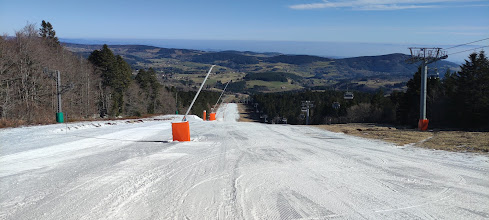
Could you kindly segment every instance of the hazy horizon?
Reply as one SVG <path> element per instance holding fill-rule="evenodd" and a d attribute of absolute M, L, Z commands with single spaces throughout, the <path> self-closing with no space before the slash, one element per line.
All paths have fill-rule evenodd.
<path fill-rule="evenodd" d="M 453 47 L 476 41 L 478 45 L 488 47 L 489 33 L 489 0 L 390 0 L 386 1 L 370 0 L 269 0 L 227 1 L 223 0 L 207 1 L 190 0 L 180 1 L 117 1 L 113 0 L 101 1 L 90 0 L 80 1 L 40 1 L 32 0 L 16 1 L 0 0 L 0 34 L 14 36 L 16 30 L 20 30 L 27 24 L 39 25 L 43 20 L 51 23 L 58 38 L 86 42 L 99 42 L 133 44 L 146 44 L 154 46 L 206 50 L 247 50 L 261 52 L 277 52 L 289 54 L 303 54 L 333 57 L 371 56 L 393 53 L 409 53 L 408 47 L 437 47 L 446 48 L 449 55 L 474 47 Z M 448 60 L 459 63 L 463 62 L 470 52 L 449 56 Z"/>
<path fill-rule="evenodd" d="M 376 56 L 396 53 L 400 53 L 409 55 L 409 47 L 435 47 L 446 48 L 453 45 L 439 45 L 435 46 L 421 45 L 392 44 L 372 43 L 323 42 L 317 41 L 276 41 L 242 40 L 201 40 L 179 39 L 125 39 L 103 38 L 61 38 L 61 42 L 80 44 L 93 44 L 97 45 L 101 44 L 116 45 L 128 45 L 132 44 L 152 46 L 166 48 L 189 49 L 208 51 L 222 51 L 229 50 L 259 52 L 260 53 L 273 53 L 292 54 L 311 55 L 332 58 L 344 58 L 364 56 Z M 467 52 L 450 55 L 446 60 L 459 64 L 463 63 L 470 53 L 475 51 L 467 51 Z M 459 51 L 480 47 L 479 45 L 472 45 L 459 47 Z"/>

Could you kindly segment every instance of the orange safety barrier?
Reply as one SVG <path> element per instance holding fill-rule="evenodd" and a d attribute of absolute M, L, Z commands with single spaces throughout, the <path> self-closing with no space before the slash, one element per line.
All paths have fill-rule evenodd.
<path fill-rule="evenodd" d="M 428 129 L 428 125 L 429 121 L 428 119 L 420 119 L 418 123 L 418 129 L 422 131 L 426 131 Z"/>
<path fill-rule="evenodd" d="M 173 141 L 182 141 L 180 142 L 186 141 L 190 141 L 190 137 L 189 122 L 187 121 L 185 122 L 174 122 L 172 123 L 172 127 Z"/>
<path fill-rule="evenodd" d="M 215 121 L 216 119 L 216 113 L 212 112 L 214 113 L 210 113 L 210 121 Z"/>
<path fill-rule="evenodd" d="M 206 110 L 204 110 L 203 113 L 203 121 L 206 121 Z"/>

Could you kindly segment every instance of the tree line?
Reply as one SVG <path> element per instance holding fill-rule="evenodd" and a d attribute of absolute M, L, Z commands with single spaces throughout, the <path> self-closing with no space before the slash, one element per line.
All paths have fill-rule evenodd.
<path fill-rule="evenodd" d="M 478 53 L 472 53 L 460 67 L 461 71 L 455 72 L 447 71 L 443 80 L 436 78 L 428 79 L 427 96 L 427 114 L 431 124 L 435 127 L 446 127 L 470 129 L 485 129 L 489 128 L 489 61 L 483 50 Z M 412 122 L 413 118 L 419 117 L 419 101 L 421 72 L 420 68 L 407 84 L 408 88 L 406 92 L 393 94 L 393 98 L 398 106 L 398 122 L 404 124 Z"/>
<path fill-rule="evenodd" d="M 249 73 L 242 79 L 250 81 L 253 80 L 272 81 L 284 82 L 288 82 L 288 79 L 290 79 L 298 81 L 302 80 L 303 78 L 297 75 L 291 73 L 281 72 L 260 72 L 256 73 Z"/>
<path fill-rule="evenodd" d="M 227 52 L 216 52 L 214 53 L 206 53 L 194 56 L 191 59 L 192 62 L 205 63 L 215 63 L 219 61 L 224 61 L 229 62 L 228 65 L 231 66 L 239 65 L 254 64 L 258 64 L 259 62 L 258 58 L 251 56 Z"/>
<path fill-rule="evenodd" d="M 98 108 L 102 117 L 106 115 L 111 116 L 141 116 L 146 114 L 167 113 L 171 113 L 175 107 L 175 101 L 169 89 L 163 86 L 159 83 L 156 71 L 152 68 L 146 69 L 140 69 L 134 77 L 130 66 L 120 55 L 116 55 L 109 49 L 107 45 L 103 45 L 101 49 L 93 51 L 87 59 L 93 64 L 101 79 L 100 87 L 102 92 L 98 104 Z"/>
<path fill-rule="evenodd" d="M 63 112 L 72 120 L 103 117 L 140 116 L 147 114 L 167 114 L 179 110 L 183 113 L 196 92 L 190 91 L 178 91 L 174 88 L 168 88 L 158 84 L 158 75 L 154 69 L 141 69 L 133 75 L 130 65 L 120 56 L 116 55 L 105 45 L 99 50 L 93 51 L 87 60 L 78 56 L 65 49 L 60 43 L 52 25 L 44 20 L 38 30 L 34 24 L 29 24 L 12 37 L 0 36 L 0 127 L 27 124 L 54 123 L 57 103 L 56 96 L 56 82 L 53 76 L 53 70 L 59 70 L 61 74 L 61 84 L 67 91 L 62 95 L 63 103 Z M 301 101 L 314 101 L 315 107 L 311 109 L 311 124 L 362 122 L 389 123 L 412 126 L 416 126 L 419 115 L 420 69 L 407 84 L 407 91 L 395 91 L 387 96 L 381 89 L 375 93 L 354 92 L 355 98 L 351 100 L 345 100 L 341 91 L 270 93 L 253 95 L 254 102 L 258 103 L 256 110 L 262 115 L 266 114 L 269 119 L 287 118 L 290 124 L 304 124 L 305 120 L 301 111 Z M 435 79 L 428 79 L 427 112 L 431 127 L 444 127 L 474 129 L 489 129 L 489 62 L 484 52 L 471 54 L 458 72 L 447 72 L 443 80 Z M 193 112 L 200 114 L 205 108 L 208 112 L 220 94 L 211 91 L 202 93 L 193 108 Z M 228 84 L 229 91 L 240 89 L 246 85 L 238 82 Z"/>
<path fill-rule="evenodd" d="M 54 123 L 57 104 L 56 81 L 52 71 L 57 70 L 61 72 L 61 85 L 66 91 L 62 96 L 62 110 L 69 120 L 77 120 L 104 117 L 133 116 L 139 116 L 147 114 L 164 114 L 173 113 L 177 107 L 172 89 L 162 86 L 158 81 L 158 75 L 154 69 L 140 69 L 134 76 L 129 64 L 120 56 L 114 55 L 106 44 L 99 50 L 93 51 L 87 60 L 67 50 L 60 44 L 53 27 L 49 22 L 43 21 L 39 30 L 35 25 L 31 24 L 16 32 L 14 37 L 0 36 L 0 127 L 30 124 L 39 124 Z M 181 102 L 180 108 L 184 110 L 189 103 Z M 181 91 L 178 96 L 185 96 L 190 91 Z"/>
<path fill-rule="evenodd" d="M 101 80 L 92 64 L 64 49 L 59 43 L 51 24 L 43 21 L 41 29 L 36 29 L 35 25 L 29 24 L 21 30 L 16 32 L 14 37 L 0 36 L 0 113 L 3 126 L 10 126 L 20 124 L 33 124 L 54 122 L 56 109 L 56 82 L 51 70 L 59 70 L 61 74 L 61 85 L 70 87 L 69 91 L 63 94 L 63 110 L 72 117 L 77 118 L 89 117 L 97 113 L 97 105 L 101 91 L 100 84 Z"/>
<path fill-rule="evenodd" d="M 355 122 L 391 122 L 395 116 L 395 112 L 391 103 L 384 96 L 383 92 L 380 89 L 376 94 L 361 92 L 354 92 L 354 100 L 344 100 L 344 92 L 331 90 L 320 91 L 316 91 L 306 90 L 308 91 L 296 92 L 270 93 L 260 93 L 252 95 L 252 105 L 259 104 L 251 107 L 263 120 L 266 116 L 268 122 L 277 122 L 286 117 L 288 124 L 306 124 L 305 114 L 302 110 L 302 101 L 310 101 L 315 105 L 310 110 L 310 115 L 309 124 L 316 124 L 340 123 Z M 368 114 L 363 114 L 364 111 L 368 111 Z M 375 117 L 372 113 L 375 113 Z"/>
<path fill-rule="evenodd" d="M 311 91 L 256 94 L 252 96 L 253 102 L 259 104 L 250 107 L 262 118 L 266 115 L 269 122 L 279 122 L 283 118 L 287 118 L 288 123 L 295 124 L 305 124 L 304 114 L 301 110 L 301 101 L 313 101 L 315 105 L 310 111 L 310 123 L 317 124 L 359 122 L 385 123 L 416 127 L 419 116 L 419 106 L 421 75 L 421 69 L 420 68 L 408 82 L 406 91 L 395 91 L 389 95 L 384 94 L 383 90 L 379 90 L 374 93 L 359 92 L 355 91 L 353 100 L 344 99 L 344 92 L 331 90 L 321 91 Z M 489 129 L 489 61 L 486 54 L 482 51 L 470 55 L 458 72 L 447 71 L 443 80 L 436 78 L 429 78 L 427 90 L 427 115 L 432 128 Z"/>

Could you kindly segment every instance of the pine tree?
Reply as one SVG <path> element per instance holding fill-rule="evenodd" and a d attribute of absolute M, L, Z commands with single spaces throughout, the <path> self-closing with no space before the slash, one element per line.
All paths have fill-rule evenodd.
<path fill-rule="evenodd" d="M 155 113 L 155 110 L 161 103 L 158 102 L 158 98 L 159 92 L 161 86 L 158 81 L 157 78 L 156 72 L 154 69 L 150 68 L 146 71 L 143 69 L 140 70 L 135 78 L 135 79 L 138 83 L 139 84 L 141 89 L 144 91 L 149 102 L 147 108 L 147 112 L 151 114 Z"/>
<path fill-rule="evenodd" d="M 102 48 L 101 50 L 96 50 L 92 52 L 88 58 L 89 61 L 96 66 L 101 70 L 102 83 L 104 87 L 108 87 L 111 86 L 113 77 L 113 72 L 115 72 L 115 57 L 113 53 L 108 47 L 105 43 Z"/>
<path fill-rule="evenodd" d="M 53 45 L 60 45 L 60 43 L 57 37 L 56 38 L 56 33 L 53 28 L 53 27 L 50 22 L 47 22 L 43 20 L 41 26 L 39 34 L 40 36 L 41 37 L 49 40 L 49 42 Z"/>
<path fill-rule="evenodd" d="M 145 92 L 147 87 L 148 89 L 148 82 L 147 77 L 148 79 L 147 73 L 144 69 L 140 69 L 138 72 L 138 73 L 135 78 L 135 79 L 138 83 L 141 89 L 145 90 Z"/>
<path fill-rule="evenodd" d="M 112 80 L 112 87 L 116 88 L 121 93 L 125 91 L 128 87 L 131 81 L 132 73 L 132 71 L 130 65 L 119 55 L 117 56 L 116 57 L 116 70 L 114 74 L 114 80 Z"/>
<path fill-rule="evenodd" d="M 418 68 L 418 71 L 414 75 L 412 79 L 407 82 L 407 91 L 404 93 L 397 93 L 391 94 L 391 101 L 397 105 L 396 112 L 396 116 L 397 120 L 400 124 L 415 125 L 419 118 L 421 83 L 421 68 Z M 434 102 L 441 92 L 441 84 L 440 79 L 428 78 L 427 83 L 427 117 L 431 119 L 432 113 L 431 108 Z"/>
<path fill-rule="evenodd" d="M 473 52 L 461 67 L 461 71 L 453 74 L 448 74 L 445 85 L 448 94 L 451 98 L 457 114 L 456 115 L 459 125 L 468 128 L 489 127 L 489 61 L 483 50 L 478 54 Z"/>
<path fill-rule="evenodd" d="M 115 56 L 111 50 L 109 49 L 107 45 L 103 45 L 102 49 L 93 51 L 90 55 L 88 59 L 89 61 L 100 69 L 101 73 L 102 80 L 102 84 L 104 88 L 110 88 L 112 91 L 112 99 L 111 114 L 117 116 L 124 112 L 124 94 L 131 82 L 131 69 L 129 64 L 120 56 Z"/>

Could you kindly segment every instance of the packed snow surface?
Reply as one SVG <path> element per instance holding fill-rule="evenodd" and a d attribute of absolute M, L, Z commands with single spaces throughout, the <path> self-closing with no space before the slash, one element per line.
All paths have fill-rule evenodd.
<path fill-rule="evenodd" d="M 321 130 L 314 127 L 237 122 L 238 114 L 236 104 L 223 104 L 217 113 L 217 121 L 203 121 L 195 116 L 190 117 L 191 142 L 172 142 L 171 121 L 181 121 L 181 116 L 166 116 L 141 120 L 86 122 L 26 127 L 0 130 L 0 219 L 330 219 L 489 219 L 489 164 L 487 156 L 420 149 L 409 146 L 399 146 Z"/>

